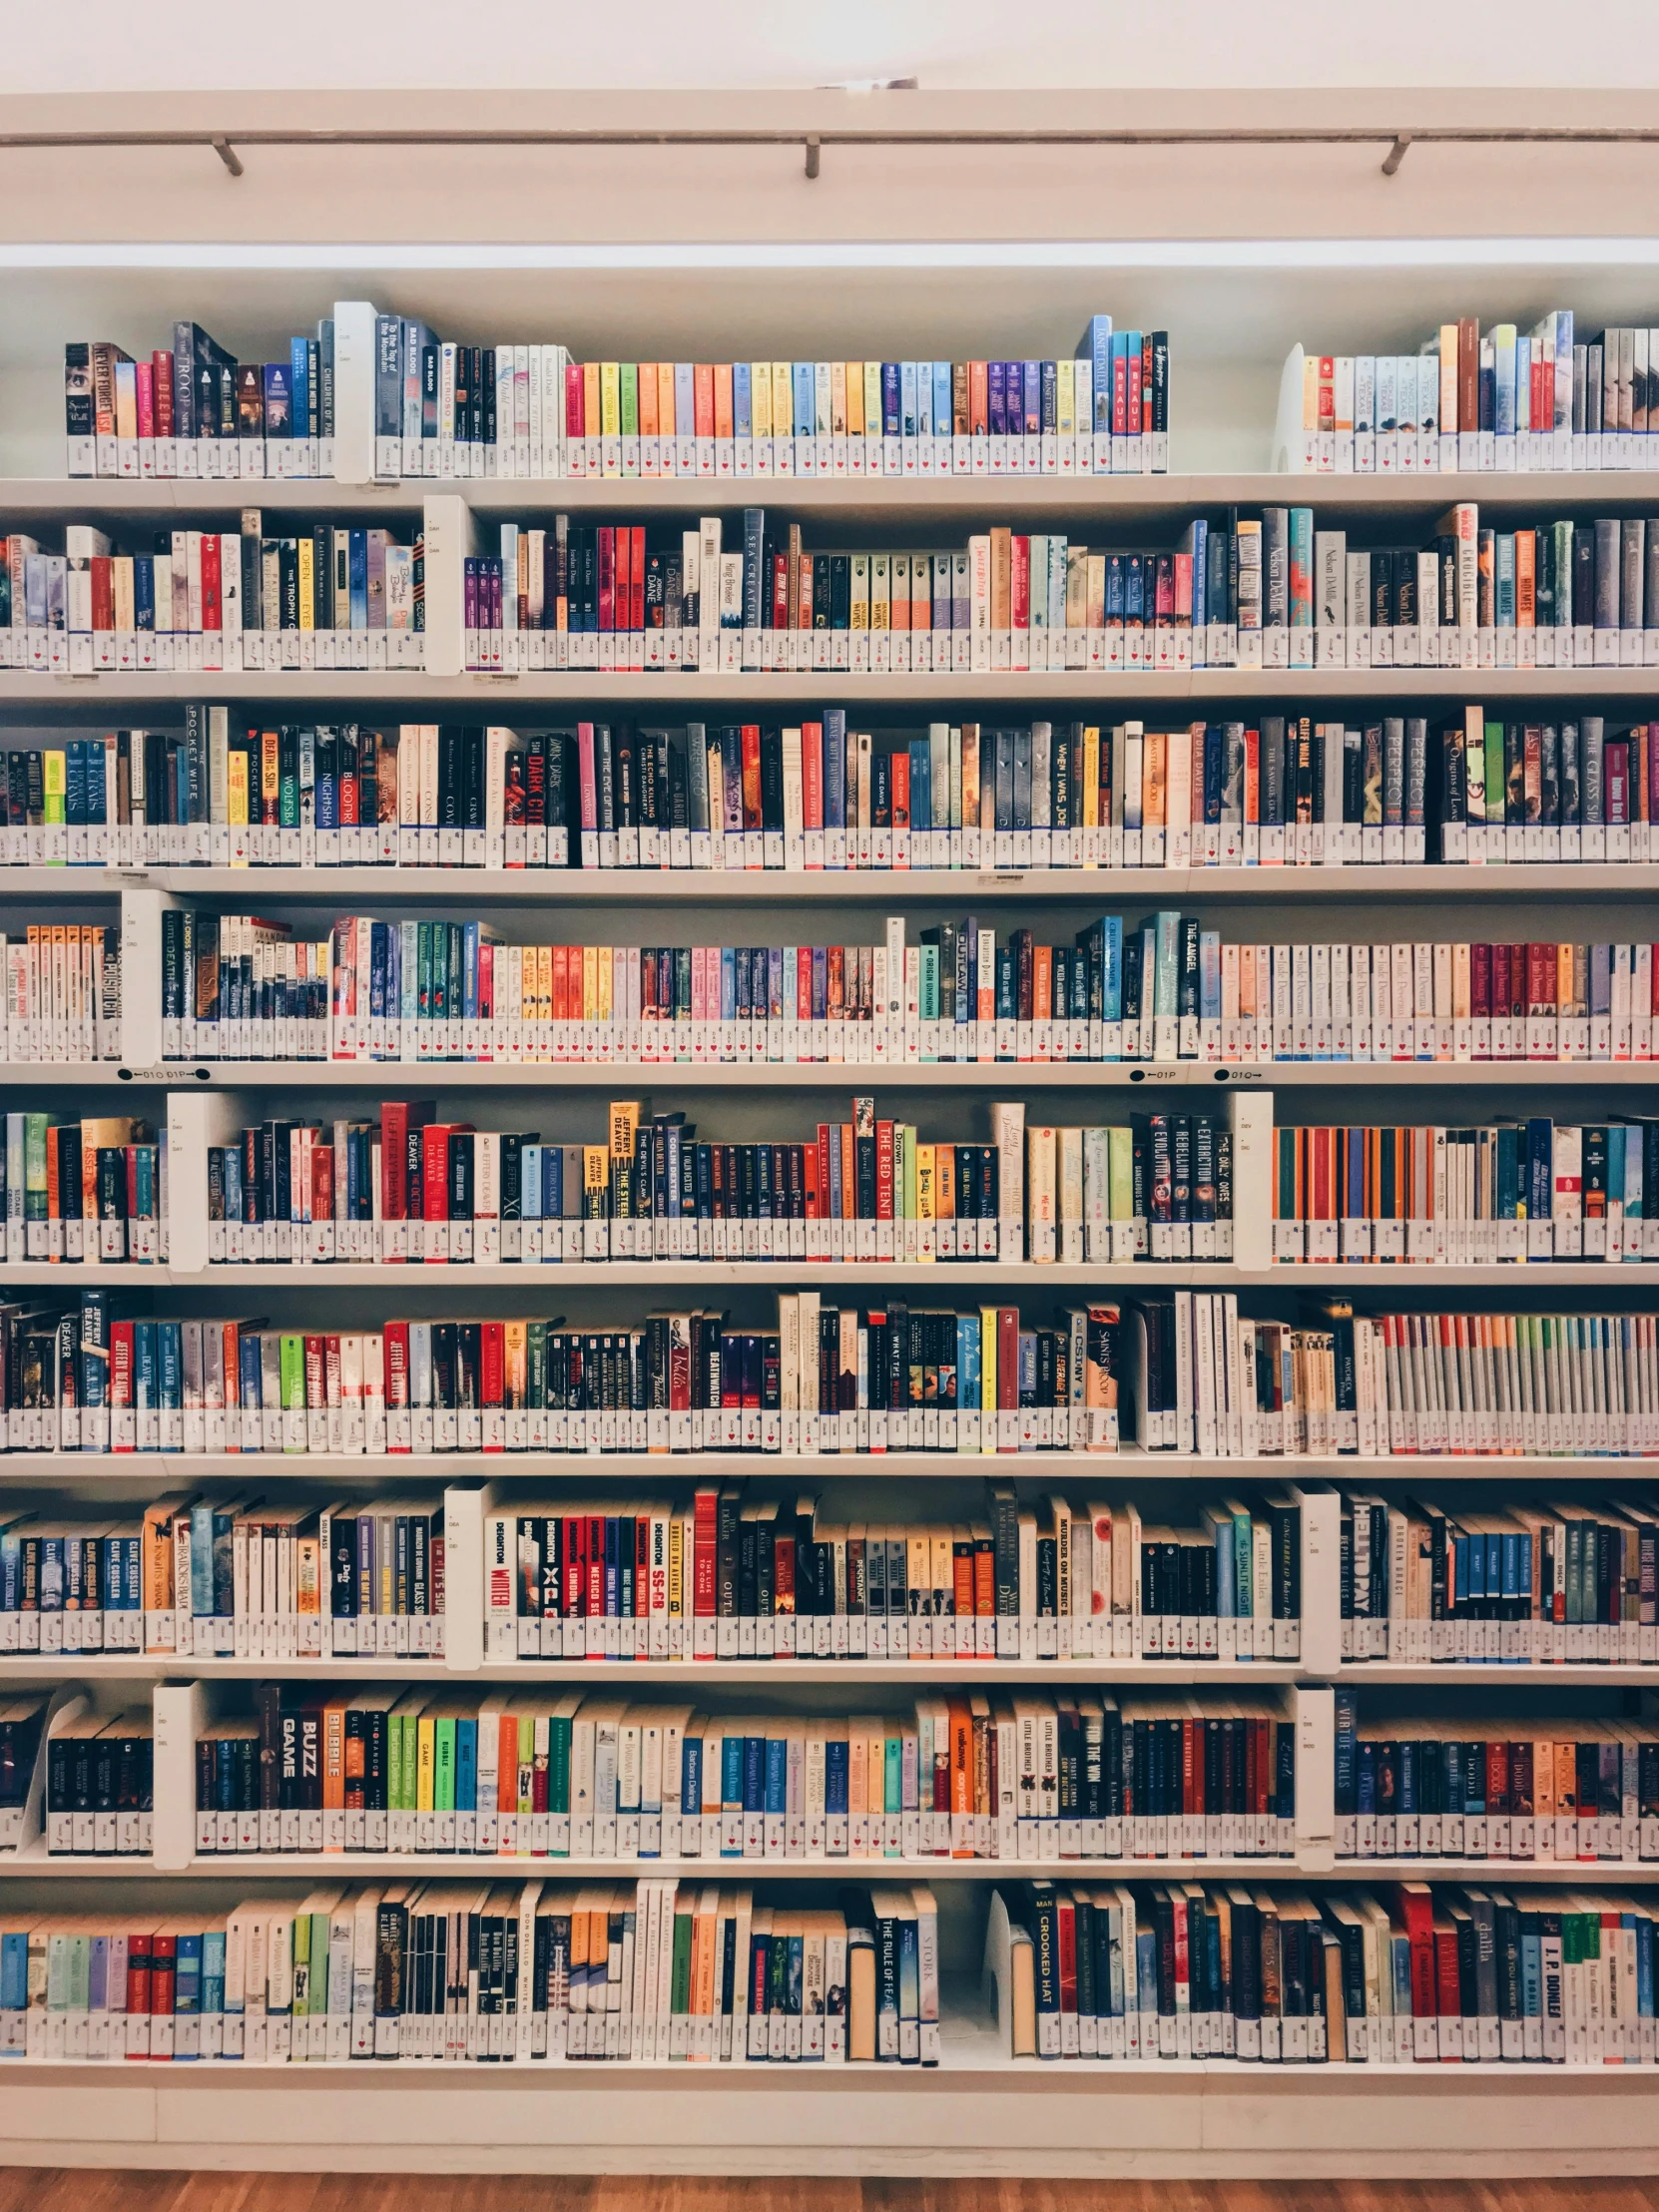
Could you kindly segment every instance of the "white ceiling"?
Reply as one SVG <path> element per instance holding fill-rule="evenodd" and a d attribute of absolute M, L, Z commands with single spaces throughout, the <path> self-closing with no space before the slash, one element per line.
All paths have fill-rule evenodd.
<path fill-rule="evenodd" d="M 7 93 L 354 90 L 358 88 L 692 90 L 799 89 L 853 79 L 917 76 L 924 89 L 1175 87 L 1366 87 L 1642 88 L 1659 84 L 1651 0 L 1586 0 L 1567 14 L 1541 0 L 1504 0 L 1499 8 L 1405 0 L 1372 8 L 1313 0 L 631 0 L 622 11 L 571 0 L 493 0 L 481 9 L 444 0 L 305 0 L 210 8 L 211 31 L 199 8 L 133 5 L 133 0 L 79 0 L 72 6 L 0 0 Z"/>

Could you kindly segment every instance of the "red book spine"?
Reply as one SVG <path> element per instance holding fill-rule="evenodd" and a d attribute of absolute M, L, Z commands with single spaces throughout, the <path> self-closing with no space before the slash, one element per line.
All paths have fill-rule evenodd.
<path fill-rule="evenodd" d="M 406 1409 L 409 1403 L 409 1369 L 408 1324 L 404 1322 L 389 1322 L 384 1329 L 385 1399 L 388 1409 Z"/>
<path fill-rule="evenodd" d="M 710 1485 L 696 1490 L 694 1506 L 694 1571 L 693 1575 L 694 1613 L 696 1618 L 715 1618 L 717 1606 L 716 1569 L 718 1491 Z"/>
<path fill-rule="evenodd" d="M 310 1168 L 309 1219 L 313 1224 L 334 1220 L 334 1159 L 331 1145 L 319 1143 L 309 1147 Z"/>
<path fill-rule="evenodd" d="M 1015 631 L 1028 629 L 1030 617 L 1030 542 L 1028 536 L 1014 534 L 1010 541 L 1010 626 Z"/>
<path fill-rule="evenodd" d="M 1470 979 L 1471 1017 L 1475 1020 L 1486 1020 L 1490 1018 L 1492 1005 L 1492 945 L 1477 942 L 1470 945 Z"/>
<path fill-rule="evenodd" d="M 1013 1410 L 1018 1408 L 1018 1347 L 1019 1319 L 1017 1309 L 1004 1307 L 997 1310 L 997 1396 L 999 1409 Z"/>
<path fill-rule="evenodd" d="M 158 350 L 152 356 L 152 386 L 155 417 L 155 435 L 160 438 L 174 437 L 176 424 L 173 373 L 173 355 L 171 350 Z"/>
<path fill-rule="evenodd" d="M 480 1382 L 481 1403 L 485 1410 L 503 1408 L 505 1392 L 504 1324 L 497 1322 L 484 1322 L 481 1327 L 480 1354 Z M 493 1448 L 504 1449 L 504 1443 L 497 1442 Z M 488 1443 L 486 1430 L 486 1449 L 492 1448 Z"/>
<path fill-rule="evenodd" d="M 381 1218 L 386 1222 L 406 1220 L 408 1108 L 403 1101 L 386 1101 L 381 1104 Z"/>
<path fill-rule="evenodd" d="M 1434 1928 L 1432 1935 L 1436 2008 L 1439 2017 L 1458 2018 L 1461 2013 L 1456 1932 L 1454 1927 Z M 1442 2060 L 1448 2055 L 1442 2050 Z"/>
<path fill-rule="evenodd" d="M 645 627 L 645 595 L 646 535 L 644 526 L 630 526 L 629 535 L 631 546 L 630 574 L 629 629 L 642 632 Z"/>
<path fill-rule="evenodd" d="M 1076 1914 L 1074 1905 L 1069 1898 L 1062 1898 L 1057 1915 L 1058 1933 L 1060 2003 L 1062 2014 L 1077 2011 Z"/>
<path fill-rule="evenodd" d="M 1555 948 L 1553 944 L 1532 942 L 1527 946 L 1527 1000 L 1529 1013 L 1541 1016 L 1554 1012 Z"/>
<path fill-rule="evenodd" d="M 218 632 L 223 628 L 221 542 L 219 533 L 204 533 L 201 542 L 203 618 L 204 633 Z"/>
<path fill-rule="evenodd" d="M 142 440 L 155 438 L 154 370 L 152 364 L 141 360 L 135 363 L 135 380 L 137 435 Z"/>
<path fill-rule="evenodd" d="M 304 1362 L 305 1401 L 308 1409 L 326 1409 L 326 1389 L 324 1340 L 322 1336 L 307 1334 L 304 1341 Z"/>
<path fill-rule="evenodd" d="M 605 1516 L 589 1514 L 587 1518 L 587 1597 L 586 1610 L 588 1618 L 603 1618 L 605 1614 Z"/>
<path fill-rule="evenodd" d="M 893 1136 L 894 1124 L 889 1120 L 878 1120 L 876 1124 L 875 1182 L 876 1221 L 880 1222 L 893 1220 Z"/>
<path fill-rule="evenodd" d="M 600 525 L 598 532 L 598 625 L 601 633 L 613 632 L 615 628 L 616 586 L 616 528 L 610 525 Z"/>
<path fill-rule="evenodd" d="M 824 826 L 824 794 L 822 726 L 809 722 L 802 727 L 803 802 L 803 826 L 805 830 L 821 830 Z"/>
<path fill-rule="evenodd" d="M 112 631 L 114 627 L 113 584 L 113 568 L 111 556 L 93 555 L 90 561 L 90 590 L 92 627 L 94 631 Z"/>
<path fill-rule="evenodd" d="M 423 1218 L 431 1222 L 445 1222 L 448 1217 L 448 1150 L 451 1126 L 434 1122 L 426 1126 L 421 1135 Z"/>
<path fill-rule="evenodd" d="M 566 1619 L 581 1615 L 585 1599 L 586 1521 L 582 1515 L 568 1515 L 562 1521 L 562 1564 L 561 1612 Z"/>
<path fill-rule="evenodd" d="M 566 364 L 566 437 L 580 437 L 585 435 L 584 412 L 584 380 L 582 364 L 573 361 Z"/>
<path fill-rule="evenodd" d="M 667 1583 L 666 1564 L 654 1570 L 651 1555 L 651 1520 L 649 1514 L 640 1514 L 634 1520 L 635 1555 L 634 1594 L 634 1614 L 636 1618 L 648 1618 L 654 1609 L 666 1612 Z"/>
<path fill-rule="evenodd" d="M 152 1937 L 152 1965 L 150 1979 L 150 2010 L 153 2024 L 159 2017 L 171 2020 L 174 2012 L 175 1998 L 177 1937 L 158 1934 Z M 152 2056 L 161 2055 L 156 2048 L 157 2036 L 152 2025 Z M 164 2054 L 172 2056 L 170 2043 Z"/>
<path fill-rule="evenodd" d="M 743 826 L 746 831 L 762 830 L 763 825 L 761 762 L 761 731 L 758 725 L 744 725 L 741 731 L 741 779 Z"/>
<path fill-rule="evenodd" d="M 127 1979 L 127 2017 L 147 2020 L 151 2007 L 152 1957 L 152 1937 L 148 1933 L 129 1936 Z M 142 2037 L 128 2040 L 127 2057 L 138 2059 L 149 2057 L 147 2031 Z M 143 2048 L 133 2048 L 133 2040 L 142 2040 Z"/>
<path fill-rule="evenodd" d="M 1111 406 L 1112 412 L 1111 425 L 1113 436 L 1127 435 L 1128 364 L 1126 355 L 1114 346 L 1111 368 L 1112 378 Z"/>

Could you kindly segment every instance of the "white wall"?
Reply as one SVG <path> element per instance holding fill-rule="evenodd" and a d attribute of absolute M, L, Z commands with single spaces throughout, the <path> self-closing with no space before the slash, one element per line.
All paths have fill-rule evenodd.
<path fill-rule="evenodd" d="M 1603 0 L 1565 12 L 1543 0 L 1509 0 L 1500 8 L 1400 0 L 1382 8 L 1303 0 L 846 0 L 780 6 L 777 0 L 636 0 L 619 12 L 581 0 L 496 0 L 487 9 L 458 9 L 447 0 L 286 0 L 275 10 L 246 6 L 215 10 L 208 35 L 199 11 L 98 0 L 42 9 L 8 0 L 7 82 L 15 92 L 402 87 L 645 88 L 805 88 L 847 79 L 918 75 L 924 88 L 1413 86 L 1653 86 L 1659 79 L 1651 9 L 1634 0 Z"/>

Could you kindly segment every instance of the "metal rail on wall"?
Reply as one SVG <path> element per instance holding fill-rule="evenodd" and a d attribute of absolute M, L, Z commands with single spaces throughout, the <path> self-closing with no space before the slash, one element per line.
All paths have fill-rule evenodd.
<path fill-rule="evenodd" d="M 1104 129 L 1009 130 L 893 129 L 741 130 L 503 129 L 252 129 L 235 133 L 187 130 L 0 133 L 0 151 L 59 151 L 110 148 L 201 148 L 215 152 L 234 179 L 246 173 L 240 150 L 261 147 L 519 148 L 590 147 L 737 148 L 800 147 L 808 179 L 820 177 L 825 149 L 839 147 L 926 148 L 1281 146 L 1385 145 L 1381 174 L 1394 177 L 1412 145 L 1481 145 L 1592 146 L 1659 145 L 1659 128 L 1532 127 L 1429 127 L 1404 133 L 1376 128 L 1288 129 Z"/>

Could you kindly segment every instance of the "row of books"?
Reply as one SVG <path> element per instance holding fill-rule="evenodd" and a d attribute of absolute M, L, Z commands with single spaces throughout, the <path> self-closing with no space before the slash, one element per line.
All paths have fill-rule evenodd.
<path fill-rule="evenodd" d="M 64 1522 L 14 1508 L 0 1534 L 0 1650 L 62 1654 L 128 1650 L 248 1659 L 441 1656 L 446 1611 L 479 1606 L 488 1660 L 993 1659 L 1296 1659 L 1301 1639 L 1301 1504 L 1295 1495 L 1238 1498 L 1204 1507 L 1190 1523 L 1146 1523 L 1134 1502 L 1073 1507 L 1057 1493 L 1024 1507 L 1012 1489 L 993 1487 L 978 1521 L 866 1523 L 835 1518 L 810 1493 L 789 1504 L 733 1484 L 704 1484 L 679 1499 L 515 1499 L 487 1510 L 482 1587 L 457 1593 L 447 1572 L 442 1497 L 271 1505 L 261 1498 L 172 1492 L 130 1516 Z"/>
<path fill-rule="evenodd" d="M 483 1061 L 612 1064 L 922 1064 L 935 1061 L 1363 1062 L 1627 1061 L 1653 1057 L 1655 959 L 1649 942 L 1591 941 L 1227 944 L 1197 916 L 1167 908 L 1130 925 L 1111 913 L 1076 933 L 1072 946 L 1039 944 L 1031 930 L 982 928 L 974 915 L 924 928 L 910 945 L 903 916 L 888 917 L 882 943 L 851 945 L 514 945 L 486 922 L 342 917 L 323 940 L 296 940 L 282 922 L 171 906 L 161 916 L 162 1057 L 166 1060 Z M 60 1026 L 40 1022 L 31 997 L 7 1057 L 70 1057 Z M 30 1047 L 44 1025 L 48 1053 Z"/>
<path fill-rule="evenodd" d="M 443 1501 L 385 1496 L 323 1504 L 280 1504 L 259 1496 L 214 1498 L 175 1492 L 132 1516 L 122 1513 L 99 1519 L 57 1519 L 17 1506 L 0 1518 L 0 1652 L 48 1655 L 157 1651 L 248 1659 L 444 1655 Z"/>
<path fill-rule="evenodd" d="M 1619 1121 L 1578 1126 L 1540 1117 L 1488 1127 L 1396 1126 L 1276 1127 L 1273 1200 L 1275 1260 L 1286 1263 L 1342 1261 L 1451 1265 L 1584 1259 L 1617 1262 L 1659 1259 L 1659 1196 L 1649 1210 L 1647 1192 L 1659 1193 L 1659 1124 Z"/>
<path fill-rule="evenodd" d="M 412 1882 L 260 1893 L 228 1914 L 193 1910 L 158 1920 L 153 1913 L 14 1914 L 0 1933 L 0 2054 L 18 2060 L 227 2061 L 261 2065 L 361 2061 L 846 2062 L 939 2063 L 938 1914 L 930 1891 L 918 1884 L 826 1892 L 834 1902 L 798 1907 L 757 1903 L 750 1887 L 649 1877 L 634 1884 Z"/>
<path fill-rule="evenodd" d="M 1240 1316 L 1236 1293 L 1179 1292 L 1128 1307 L 1077 1305 L 1032 1328 L 1012 1306 L 956 1311 L 826 1302 L 818 1291 L 781 1294 L 776 1328 L 734 1328 L 722 1313 L 654 1314 L 644 1326 L 583 1333 L 538 1321 L 389 1322 L 382 1330 L 338 1336 L 243 1324 L 114 1319 L 105 1293 L 82 1294 L 82 1341 L 55 1308 L 7 1308 L 6 1431 L 10 1449 L 380 1453 L 408 1451 L 817 1451 L 854 1456 L 899 1448 L 976 1454 L 1049 1450 L 1110 1451 L 1132 1430 L 1143 1448 L 1222 1457 L 1504 1453 L 1642 1456 L 1658 1449 L 1655 1319 L 1648 1314 L 1335 1314 L 1325 1328 Z"/>
<path fill-rule="evenodd" d="M 1112 331 L 1110 315 L 1092 316 L 1070 360 L 579 362 L 554 345 L 471 347 L 438 340 L 421 322 L 380 314 L 375 323 L 376 475 L 442 479 L 571 477 L 733 479 L 801 476 L 930 478 L 943 475 L 1140 473 L 1168 470 L 1170 363 L 1167 332 Z"/>
<path fill-rule="evenodd" d="M 1337 1692 L 1335 1785 L 1336 1853 L 1340 1860 L 1454 1857 L 1533 1863 L 1645 1863 L 1659 1857 L 1659 1743 L 1640 1722 L 1576 1718 L 1542 1721 L 1457 1712 L 1428 1715 L 1396 1713 L 1362 1721 L 1353 1691 Z"/>
<path fill-rule="evenodd" d="M 718 1261 L 735 1260 L 1063 1262 L 1232 1258 L 1233 1130 L 1227 1114 L 1139 1114 L 1120 1127 L 1026 1126 L 1022 1103 L 993 1105 L 989 1143 L 922 1143 L 915 1125 L 878 1117 L 873 1096 L 855 1096 L 848 1122 L 823 1123 L 806 1143 L 704 1142 L 681 1112 L 652 1114 L 648 1100 L 612 1100 L 605 1144 L 543 1144 L 538 1132 L 495 1131 L 440 1121 L 433 1101 L 384 1102 L 379 1122 L 301 1123 L 276 1117 L 208 1149 L 209 1263 Z M 43 1213 L 33 1179 L 23 1208 L 37 1258 L 75 1258 L 49 1176 Z M 41 1138 L 39 1174 L 46 1175 L 50 1128 Z"/>
<path fill-rule="evenodd" d="M 137 360 L 111 341 L 67 341 L 64 365 L 66 472 L 69 476 L 138 479 L 282 479 L 332 476 L 335 426 L 335 318 L 320 317 L 313 335 L 291 337 L 286 356 L 275 362 L 243 362 L 192 320 L 175 323 L 172 344 Z"/>
<path fill-rule="evenodd" d="M 1653 1567 L 1659 1534 L 1652 1502 L 1639 1496 L 1527 1502 L 1464 1510 L 1400 1495 L 1345 1494 L 1342 1507 L 1342 1647 L 1344 1660 L 1422 1663 L 1643 1664 L 1659 1659 L 1659 1613 L 1655 1610 Z"/>
<path fill-rule="evenodd" d="M 3 1395 L 10 1448 L 93 1452 L 223 1450 L 371 1454 L 440 1450 L 672 1451 L 1114 1450 L 1117 1439 L 1120 1309 L 1079 1305 L 1032 1325 L 1011 1305 L 956 1311 L 825 1302 L 818 1292 L 780 1293 L 774 1328 L 737 1327 L 719 1310 L 653 1314 L 644 1325 L 589 1333 L 541 1320 L 394 1321 L 363 1334 L 275 1329 L 257 1321 L 131 1319 L 105 1291 L 86 1291 L 67 1313 L 53 1303 L 0 1307 L 7 1336 Z"/>
<path fill-rule="evenodd" d="M 268 535 L 259 510 L 244 510 L 241 531 L 159 530 L 148 547 L 119 550 L 107 534 L 87 524 L 65 525 L 63 553 L 43 549 L 34 537 L 15 531 L 0 542 L 0 667 L 56 675 L 311 670 L 395 671 L 424 667 L 424 550 L 420 535 L 400 544 L 387 528 L 316 525 L 299 535 Z"/>
<path fill-rule="evenodd" d="M 5 971 L 4 1020 L 5 1058 L 14 1060 L 82 1062 L 119 1059 L 121 1050 L 122 996 L 121 928 L 119 924 L 27 923 L 22 935 L 0 936 Z"/>
<path fill-rule="evenodd" d="M 580 723 L 568 731 L 524 732 L 503 726 L 339 725 L 232 729 L 228 707 L 190 706 L 182 733 L 134 730 L 6 750 L 0 784 L 0 861 L 8 865 L 533 868 L 777 870 L 1315 866 L 1647 859 L 1659 798 L 1659 751 L 1648 723 L 1609 736 L 1602 716 L 1542 724 L 1488 722 L 1478 704 L 1440 733 L 1421 718 L 1387 717 L 1359 729 L 1287 715 L 1150 732 L 1143 724 L 936 725 L 896 740 L 848 730 L 840 708 L 796 727 Z"/>
<path fill-rule="evenodd" d="M 1175 1292 L 1166 1300 L 1144 1300 L 1124 1316 L 1125 1396 L 1143 1446 L 1224 1456 L 1357 1452 L 1360 1457 L 1509 1454 L 1642 1457 L 1659 1448 L 1659 1336 L 1652 1316 L 1458 1312 L 1359 1315 L 1338 1304 L 1320 1327 L 1243 1317 L 1233 1293 Z"/>
<path fill-rule="evenodd" d="M 1286 456 L 1292 469 L 1310 472 L 1407 474 L 1415 472 L 1619 469 L 1642 465 L 1651 412 L 1650 352 L 1659 351 L 1659 337 L 1645 327 L 1609 326 L 1594 340 L 1579 333 L 1572 310 L 1554 310 L 1527 330 L 1497 322 L 1483 336 L 1475 316 L 1444 322 L 1415 355 L 1302 355 L 1301 442 Z"/>
<path fill-rule="evenodd" d="M 139 1705 L 114 1715 L 71 1708 L 54 1715 L 47 1742 L 43 1805 L 47 1854 L 113 1858 L 150 1857 L 153 1847 L 154 1799 L 154 1721 L 152 1711 Z M 28 1788 L 34 1765 L 32 1753 L 27 1767 L 19 1770 L 14 1787 Z"/>
<path fill-rule="evenodd" d="M 113 1116 L 61 1121 L 48 1114 L 12 1111 L 4 1116 L 4 1143 L 0 1150 L 0 1208 L 5 1216 L 5 1259 L 90 1264 L 160 1264 L 169 1258 L 167 1148 L 162 1135 L 140 1118 Z"/>
<path fill-rule="evenodd" d="M 1647 519 L 1600 518 L 1502 530 L 1481 527 L 1472 502 L 1451 509 L 1433 547 L 1351 551 L 1345 530 L 1315 530 L 1312 541 L 1317 603 L 1316 667 L 1451 666 L 1508 668 L 1644 666 L 1659 658 L 1659 627 L 1647 611 L 1659 605 L 1659 538 Z"/>
<path fill-rule="evenodd" d="M 1294 1853 L 1296 1750 L 1294 1725 L 1270 1699 L 1220 1701 L 926 1695 L 883 1715 L 706 1714 L 687 1704 L 622 1701 L 573 1691 L 558 1697 L 342 1690 L 317 1695 L 272 1685 L 256 1693 L 257 1711 L 214 1721 L 195 1741 L 196 1853 L 399 1851 L 582 1859 L 813 1862 L 841 1859 L 989 1858 L 1288 1857 Z"/>
<path fill-rule="evenodd" d="M 1284 2064 L 1528 2062 L 1598 2068 L 1659 2062 L 1659 2012 L 1654 1983 L 1655 1917 L 1649 1894 L 1528 1888 L 1518 1891 L 1413 1883 L 1316 1893 L 1192 1883 L 1085 1890 L 1036 1882 L 996 1891 L 988 1927 L 983 1985 L 1013 2058 L 1231 2059 Z"/>

